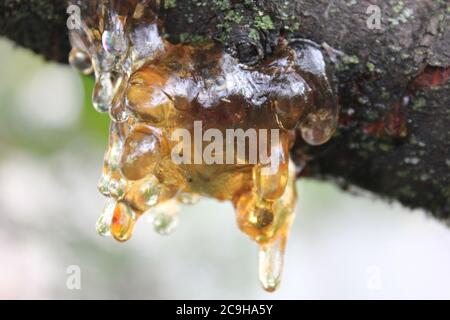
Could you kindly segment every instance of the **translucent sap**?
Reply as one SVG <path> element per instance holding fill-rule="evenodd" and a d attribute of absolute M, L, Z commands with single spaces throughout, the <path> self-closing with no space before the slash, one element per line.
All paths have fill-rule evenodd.
<path fill-rule="evenodd" d="M 325 64 L 321 51 L 313 45 L 301 41 L 281 44 L 274 54 L 254 67 L 243 66 L 214 42 L 200 45 L 171 44 L 160 36 L 162 22 L 157 19 L 157 9 L 152 1 L 79 0 L 70 2 L 80 7 L 82 15 L 81 27 L 70 31 L 70 39 L 73 48 L 69 59 L 71 64 L 85 74 L 94 71 L 96 82 L 93 94 L 93 106 L 100 112 L 108 112 L 112 118 L 109 145 L 105 156 L 103 172 L 99 182 L 99 191 L 110 199 L 97 224 L 97 231 L 102 235 L 111 235 L 119 241 L 127 241 L 131 236 L 137 219 L 146 213 L 151 214 L 155 230 L 162 234 L 171 233 L 178 223 L 178 203 L 196 203 L 201 195 L 234 203 L 239 228 L 257 242 L 260 248 L 260 280 L 265 290 L 274 291 L 280 283 L 287 237 L 295 214 L 296 198 L 295 182 L 297 173 L 288 153 L 298 132 L 311 145 L 323 144 L 331 138 L 337 126 L 338 108 L 327 78 Z M 196 124 L 200 123 L 202 132 L 211 133 L 187 148 L 181 148 L 174 132 L 181 129 L 191 137 L 196 137 Z M 256 145 L 259 153 L 279 160 L 274 167 L 258 158 L 252 159 L 250 149 Z M 230 129 L 249 134 L 243 139 L 222 139 Z M 174 150 L 185 160 L 181 163 L 174 160 Z M 205 149 L 214 161 L 204 161 Z M 262 134 L 251 137 L 250 129 Z M 272 139 L 275 131 L 278 139 Z"/>

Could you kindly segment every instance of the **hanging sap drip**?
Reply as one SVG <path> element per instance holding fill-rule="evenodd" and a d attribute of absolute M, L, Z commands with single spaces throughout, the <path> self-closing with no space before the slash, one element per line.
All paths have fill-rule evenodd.
<path fill-rule="evenodd" d="M 102 213 L 97 221 L 96 228 L 97 233 L 102 236 L 110 236 L 111 234 L 111 226 L 114 213 L 114 208 L 115 210 L 116 203 L 114 200 L 110 199 L 105 206 Z"/>
<path fill-rule="evenodd" d="M 178 203 L 174 198 L 172 200 L 165 202 L 154 208 L 150 210 L 151 219 L 154 229 L 158 233 L 162 235 L 168 235 L 174 232 L 178 225 L 179 219 L 178 214 L 180 209 Z"/>
<path fill-rule="evenodd" d="M 72 50 L 69 58 L 71 65 L 86 74 L 94 71 L 96 83 L 93 94 L 93 105 L 97 111 L 109 113 L 111 118 L 110 137 L 98 189 L 109 201 L 97 223 L 97 230 L 100 235 L 109 235 L 121 242 L 130 239 L 137 220 L 147 213 L 156 232 L 165 235 L 172 233 L 179 223 L 180 204 L 196 204 L 202 196 L 230 202 L 234 205 L 239 228 L 259 245 L 259 280 L 267 291 L 277 290 L 281 280 L 285 248 L 295 213 L 297 197 L 295 184 L 297 173 L 289 153 L 298 135 L 311 145 L 320 145 L 332 138 L 337 126 L 339 110 L 327 74 L 326 66 L 320 48 L 311 42 L 299 40 L 280 44 L 271 57 L 250 68 L 243 65 L 234 57 L 226 52 L 220 44 L 213 42 L 191 45 L 170 43 L 160 35 L 164 24 L 158 17 L 158 1 L 138 0 L 99 0 L 93 1 L 71 0 L 71 4 L 77 5 L 81 8 L 82 19 L 80 28 L 69 31 Z"/>
<path fill-rule="evenodd" d="M 115 239 L 121 242 L 129 240 L 131 238 L 136 220 L 136 214 L 133 210 L 128 204 L 121 202 L 117 202 L 114 208 L 110 229 L 112 234 Z"/>
<path fill-rule="evenodd" d="M 270 292 L 275 291 L 279 287 L 281 280 L 283 268 L 284 261 L 284 248 L 282 244 L 283 240 L 278 240 L 273 243 L 266 245 L 262 245 L 259 254 L 259 278 L 262 285 L 264 289 Z"/>
<path fill-rule="evenodd" d="M 69 57 L 69 61 L 70 65 L 84 74 L 87 75 L 91 74 L 93 72 L 93 68 L 91 60 L 89 56 L 84 52 L 76 48 L 73 48 L 70 53 Z"/>

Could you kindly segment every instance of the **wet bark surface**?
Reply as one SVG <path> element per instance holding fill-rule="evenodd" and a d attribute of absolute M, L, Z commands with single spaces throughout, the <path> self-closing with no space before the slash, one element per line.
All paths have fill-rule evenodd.
<path fill-rule="evenodd" d="M 194 42 L 212 38 L 223 43 L 225 49 L 233 53 L 244 63 L 255 63 L 272 53 L 280 38 L 306 38 L 320 44 L 334 70 L 335 82 L 341 107 L 340 126 L 334 139 L 322 147 L 308 147 L 299 139 L 292 154 L 299 165 L 307 164 L 303 175 L 337 182 L 343 188 L 354 186 L 371 191 L 387 199 L 397 200 L 410 208 L 424 208 L 438 218 L 449 221 L 450 212 L 450 5 L 445 1 L 421 0 L 348 1 L 300 0 L 292 1 L 276 0 L 254 1 L 203 0 L 167 1 L 159 3 L 165 22 L 164 30 L 169 40 L 175 42 Z M 66 6 L 62 0 L 32 1 L 7 0 L 0 3 L 0 32 L 20 45 L 29 48 L 51 60 L 65 63 L 69 48 L 66 25 Z M 371 4 L 377 4 L 381 10 L 381 29 L 369 29 L 366 20 L 372 15 L 366 11 Z"/>

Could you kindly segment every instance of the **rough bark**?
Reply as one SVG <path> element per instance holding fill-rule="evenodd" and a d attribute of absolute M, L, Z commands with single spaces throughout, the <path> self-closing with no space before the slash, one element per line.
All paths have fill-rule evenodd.
<path fill-rule="evenodd" d="M 308 0 L 285 1 L 279 0 L 249 1 L 207 0 L 183 0 L 160 3 L 166 23 L 165 30 L 170 41 L 196 41 L 203 38 L 214 38 L 224 43 L 224 47 L 238 55 L 244 61 L 257 60 L 255 45 L 266 55 L 270 54 L 279 36 L 307 38 L 321 44 L 334 66 L 340 103 L 342 107 L 339 130 L 332 141 L 321 147 L 307 147 L 299 140 L 293 152 L 298 165 L 308 162 L 304 175 L 337 181 L 344 188 L 354 185 L 390 199 L 397 200 L 410 208 L 424 208 L 440 219 L 450 221 L 450 7 L 447 1 L 384 0 L 358 1 Z M 64 62 L 68 51 L 65 5 L 63 1 L 51 0 L 33 1 L 5 0 L 0 5 L 0 32 L 22 46 L 29 48 L 51 60 Z M 367 28 L 367 9 L 372 3 L 381 7 L 382 21 L 380 31 Z"/>

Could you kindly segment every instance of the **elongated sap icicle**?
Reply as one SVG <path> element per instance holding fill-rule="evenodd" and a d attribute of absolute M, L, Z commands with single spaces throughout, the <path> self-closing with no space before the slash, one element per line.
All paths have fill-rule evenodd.
<path fill-rule="evenodd" d="M 275 291 L 279 286 L 281 282 L 282 275 L 284 262 L 284 241 L 281 239 L 277 239 L 274 243 L 262 245 L 260 246 L 259 257 L 259 278 L 262 285 L 264 289 L 270 292 Z"/>

